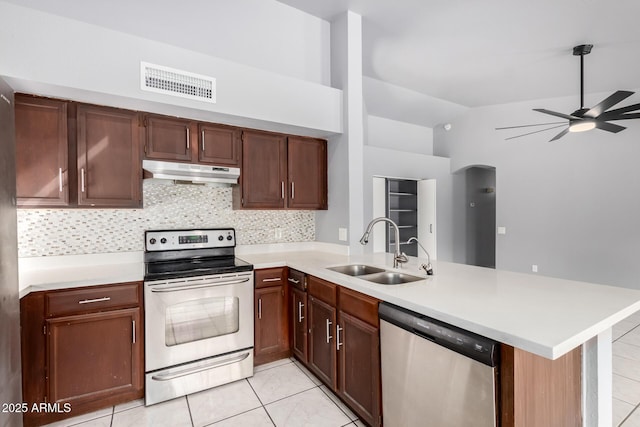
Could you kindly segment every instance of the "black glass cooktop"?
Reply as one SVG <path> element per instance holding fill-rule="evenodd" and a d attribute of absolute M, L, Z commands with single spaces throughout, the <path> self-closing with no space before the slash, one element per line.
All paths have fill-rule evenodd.
<path fill-rule="evenodd" d="M 253 265 L 233 256 L 226 257 L 215 257 L 186 259 L 178 260 L 149 262 L 145 264 L 145 281 L 188 277 L 249 271 L 253 271 Z"/>

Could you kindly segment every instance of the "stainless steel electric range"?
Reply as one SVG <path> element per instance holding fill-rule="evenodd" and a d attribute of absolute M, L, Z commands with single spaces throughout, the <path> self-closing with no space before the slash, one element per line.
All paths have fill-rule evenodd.
<path fill-rule="evenodd" d="M 149 405 L 248 377 L 253 375 L 253 349 L 254 343 L 253 310 L 253 266 L 235 256 L 235 230 L 231 228 L 217 229 L 155 230 L 145 232 L 145 271 L 144 286 L 145 308 L 145 404 Z"/>

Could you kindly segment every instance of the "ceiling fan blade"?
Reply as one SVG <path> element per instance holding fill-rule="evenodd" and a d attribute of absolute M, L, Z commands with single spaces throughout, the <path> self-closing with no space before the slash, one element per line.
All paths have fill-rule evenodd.
<path fill-rule="evenodd" d="M 568 127 L 565 129 L 550 140 L 548 141 L 551 142 L 555 141 L 559 139 L 565 135 L 569 132 L 569 127 Z"/>
<path fill-rule="evenodd" d="M 583 117 L 594 118 L 598 117 L 608 109 L 634 94 L 634 92 L 628 91 L 618 91 L 606 98 L 598 104 L 590 109 L 584 113 Z"/>
<path fill-rule="evenodd" d="M 606 111 L 596 118 L 599 118 L 597 119 L 609 120 L 607 117 L 619 115 L 629 112 L 637 110 L 640 110 L 640 103 L 636 104 L 633 104 L 628 106 L 613 110 Z"/>
<path fill-rule="evenodd" d="M 609 112 L 607 112 L 596 119 L 596 120 L 609 121 L 625 120 L 632 119 L 640 119 L 640 113 L 633 113 L 614 115 L 609 116 Z"/>
<path fill-rule="evenodd" d="M 542 123 L 536 124 L 522 125 L 505 127 L 495 128 L 495 130 L 499 130 L 514 129 L 519 128 L 532 127 L 539 126 L 566 123 L 564 122 L 551 122 L 547 123 Z"/>
<path fill-rule="evenodd" d="M 596 128 L 610 132 L 615 133 L 617 133 L 625 129 L 626 129 L 626 127 L 615 124 L 610 123 L 601 121 L 597 121 L 595 122 Z"/>
<path fill-rule="evenodd" d="M 553 111 L 544 109 L 533 109 L 533 111 L 541 112 L 542 113 L 551 115 L 569 120 L 571 120 L 580 119 L 581 117 L 566 114 Z"/>
<path fill-rule="evenodd" d="M 539 130 L 523 134 L 507 138 L 505 138 L 505 141 L 508 140 L 519 138 L 525 136 L 542 132 L 549 130 L 554 129 L 565 126 L 564 121 L 563 124 L 554 126 L 549 128 Z"/>

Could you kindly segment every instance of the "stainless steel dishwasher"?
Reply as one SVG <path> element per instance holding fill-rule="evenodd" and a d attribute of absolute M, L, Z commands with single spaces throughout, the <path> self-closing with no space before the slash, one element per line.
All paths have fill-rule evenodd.
<path fill-rule="evenodd" d="M 381 303 L 379 309 L 380 322 L 383 420 L 385 425 L 393 427 L 427 426 L 432 427 L 480 427 L 497 425 L 496 394 L 496 378 L 500 344 L 492 340 L 388 303 Z"/>

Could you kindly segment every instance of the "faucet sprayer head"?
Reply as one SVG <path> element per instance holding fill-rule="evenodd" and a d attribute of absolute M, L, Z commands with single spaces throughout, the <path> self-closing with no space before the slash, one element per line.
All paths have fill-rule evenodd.
<path fill-rule="evenodd" d="M 362 245 L 366 245 L 368 243 L 369 235 L 370 234 L 367 230 L 363 235 L 360 240 L 360 242 Z"/>

